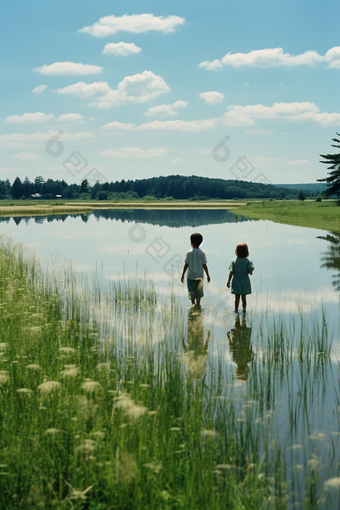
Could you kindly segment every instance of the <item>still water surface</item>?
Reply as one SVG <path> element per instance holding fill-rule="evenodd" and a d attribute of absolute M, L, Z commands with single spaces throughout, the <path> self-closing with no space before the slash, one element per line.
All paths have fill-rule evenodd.
<path fill-rule="evenodd" d="M 335 233 L 262 221 L 253 221 L 224 210 L 96 210 L 91 214 L 26 218 L 0 218 L 0 230 L 33 250 L 43 260 L 69 261 L 91 281 L 92 275 L 104 286 L 113 280 L 144 275 L 153 280 L 163 306 L 170 305 L 172 293 L 185 305 L 183 331 L 176 331 L 172 338 L 181 338 L 183 364 L 191 375 L 200 381 L 204 375 L 209 388 L 217 387 L 217 373 L 225 379 L 225 390 L 218 389 L 215 398 L 239 399 L 239 422 L 245 421 L 246 413 L 253 413 L 255 428 L 266 422 L 263 435 L 279 444 L 287 463 L 288 476 L 291 480 L 293 492 L 302 490 L 305 478 L 318 466 L 320 490 L 327 479 L 338 476 L 340 457 L 339 425 L 340 421 L 339 363 L 340 355 L 339 312 L 340 270 L 340 238 Z M 329 359 L 318 358 L 304 359 L 297 352 L 272 374 L 262 338 L 281 323 L 291 334 L 284 339 L 297 346 L 304 334 L 312 342 L 316 324 L 321 325 L 324 316 L 332 345 Z M 195 231 L 201 232 L 204 238 L 202 249 L 207 253 L 211 284 L 205 284 L 202 313 L 190 312 L 186 286 L 180 282 L 184 254 L 190 247 L 189 237 Z M 235 316 L 232 297 L 225 287 L 229 266 L 238 242 L 247 242 L 255 270 L 252 277 L 253 294 L 248 297 L 248 313 Z M 124 347 L 124 333 L 123 329 L 115 336 L 117 347 Z M 133 326 L 140 336 L 144 326 L 136 316 Z"/>

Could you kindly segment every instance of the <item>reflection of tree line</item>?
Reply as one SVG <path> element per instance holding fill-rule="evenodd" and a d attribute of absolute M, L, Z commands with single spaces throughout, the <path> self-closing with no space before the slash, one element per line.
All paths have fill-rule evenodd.
<path fill-rule="evenodd" d="M 188 226 L 193 227 L 204 225 L 229 223 L 239 221 L 248 221 L 248 219 L 234 214 L 224 209 L 202 210 L 158 210 L 154 209 L 150 210 L 140 209 L 101 209 L 95 210 L 91 213 L 79 214 L 51 215 L 41 216 L 28 216 L 0 217 L 0 222 L 9 222 L 12 217 L 14 221 L 18 226 L 22 221 L 27 224 L 32 220 L 36 223 L 40 224 L 46 222 L 60 221 L 64 222 L 69 218 L 79 218 L 86 223 L 91 215 L 98 219 L 115 220 L 115 221 L 143 223 L 176 228 L 184 227 Z"/>
<path fill-rule="evenodd" d="M 194 379 L 200 379 L 204 373 L 207 359 L 210 335 L 210 330 L 208 330 L 205 337 L 204 333 L 203 312 L 198 310 L 193 311 L 189 310 L 188 317 L 187 343 L 183 340 L 183 349 L 184 353 L 183 358 L 184 362 L 187 367 L 190 376 Z M 235 321 L 235 327 L 230 330 L 227 334 L 229 342 L 229 349 L 232 360 L 237 365 L 236 372 L 237 379 L 244 382 L 248 379 L 249 367 L 255 355 L 252 349 L 251 338 L 252 328 L 246 325 L 246 316 L 236 316 Z"/>
<path fill-rule="evenodd" d="M 172 227 L 177 228 L 189 226 L 194 227 L 211 224 L 229 223 L 239 221 L 248 221 L 243 217 L 239 217 L 225 209 L 214 209 L 210 210 L 192 209 L 163 210 L 157 209 L 109 209 L 105 210 L 96 210 L 92 213 L 97 217 L 107 219 L 141 223 L 146 223 L 155 225 Z"/>
<path fill-rule="evenodd" d="M 319 236 L 316 238 L 325 240 L 329 242 L 328 251 L 324 252 L 321 257 L 321 268 L 325 268 L 336 271 L 332 276 L 332 284 L 336 291 L 340 292 L 340 233 L 336 232 L 331 232 L 325 236 Z"/>

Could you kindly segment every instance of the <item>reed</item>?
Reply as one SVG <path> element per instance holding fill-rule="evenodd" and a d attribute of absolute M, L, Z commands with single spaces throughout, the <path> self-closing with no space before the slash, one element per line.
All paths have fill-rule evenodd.
<path fill-rule="evenodd" d="M 253 326 L 254 350 L 247 381 L 239 381 L 233 364 L 227 363 L 218 343 L 218 328 L 212 328 L 208 354 L 191 355 L 182 347 L 187 341 L 187 312 L 173 294 L 169 303 L 160 301 L 150 280 L 140 278 L 112 281 L 104 288 L 96 278 L 91 282 L 68 266 L 45 265 L 4 236 L 0 244 L 0 508 L 34 510 L 39 508 L 74 509 L 172 509 L 184 507 L 192 509 L 236 509 L 337 508 L 339 504 L 338 467 L 340 461 L 339 438 L 319 417 L 326 395 L 336 421 L 340 424 L 338 407 L 340 399 L 338 366 L 330 361 L 331 344 L 324 315 L 310 320 L 305 313 L 294 323 L 279 318 L 269 323 L 265 316 Z"/>

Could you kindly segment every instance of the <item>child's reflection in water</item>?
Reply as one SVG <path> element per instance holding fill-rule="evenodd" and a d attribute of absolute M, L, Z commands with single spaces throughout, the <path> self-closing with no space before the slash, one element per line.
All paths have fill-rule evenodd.
<path fill-rule="evenodd" d="M 210 330 L 207 331 L 206 341 L 204 338 L 204 333 L 203 312 L 200 310 L 190 310 L 188 313 L 188 322 L 187 339 L 188 345 L 186 345 L 183 338 L 183 346 L 184 354 L 183 358 L 191 377 L 195 379 L 200 379 L 204 372 L 207 358 L 208 358 L 208 350 L 210 334 Z"/>
<path fill-rule="evenodd" d="M 249 368 L 248 364 L 250 364 L 254 358 L 254 354 L 251 343 L 251 336 L 252 328 L 246 326 L 246 317 L 242 316 L 242 322 L 240 322 L 240 318 L 238 315 L 235 319 L 235 327 L 230 330 L 227 334 L 229 341 L 229 347 L 232 360 L 237 364 L 236 373 L 237 379 L 244 382 L 248 379 Z"/>

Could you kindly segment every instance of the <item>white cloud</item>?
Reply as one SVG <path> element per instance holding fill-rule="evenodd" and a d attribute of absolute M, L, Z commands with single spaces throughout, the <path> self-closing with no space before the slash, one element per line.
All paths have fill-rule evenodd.
<path fill-rule="evenodd" d="M 35 113 L 26 113 L 22 115 L 15 115 L 9 116 L 5 119 L 5 123 L 42 123 L 48 120 L 54 119 L 54 115 L 50 114 L 46 115 L 45 113 L 37 112 Z"/>
<path fill-rule="evenodd" d="M 117 17 L 113 15 L 100 18 L 98 22 L 91 26 L 87 26 L 77 31 L 85 33 L 88 33 L 96 37 L 104 37 L 123 31 L 134 33 L 141 33 L 151 31 L 149 30 L 161 31 L 165 33 L 174 32 L 174 29 L 179 25 L 184 25 L 185 19 L 178 16 L 172 15 L 165 17 L 161 16 L 157 17 L 152 14 L 145 14 L 136 14 L 130 15 L 126 14 L 120 17 Z"/>
<path fill-rule="evenodd" d="M 27 153 L 20 153 L 12 156 L 13 159 L 18 159 L 22 160 L 31 161 L 42 159 L 42 157 L 43 156 L 32 153 L 25 152 Z"/>
<path fill-rule="evenodd" d="M 211 92 L 204 92 L 199 94 L 199 97 L 204 100 L 205 103 L 208 104 L 214 104 L 222 102 L 225 94 L 214 91 L 209 91 Z"/>
<path fill-rule="evenodd" d="M 136 124 L 122 123 L 117 121 L 113 121 L 113 122 L 105 124 L 101 129 L 109 130 L 126 131 L 134 130 L 136 126 L 134 125 Z"/>
<path fill-rule="evenodd" d="M 68 114 L 64 114 L 58 117 L 57 121 L 62 122 L 69 122 L 80 123 L 84 122 L 84 116 L 80 114 L 76 113 L 66 113 Z"/>
<path fill-rule="evenodd" d="M 201 150 L 201 149 L 196 152 L 197 155 L 207 155 L 212 153 L 212 150 L 211 149 L 205 150 Z"/>
<path fill-rule="evenodd" d="M 325 57 L 325 59 L 328 63 L 329 61 L 329 67 L 333 68 L 336 67 L 340 67 L 340 46 L 336 47 L 334 47 L 326 52 Z"/>
<path fill-rule="evenodd" d="M 37 132 L 29 135 L 29 134 L 18 133 L 6 134 L 0 136 L 0 142 L 42 142 L 50 140 L 57 132 L 50 130 L 45 133 Z M 94 137 L 93 133 L 86 132 L 68 133 L 64 133 L 60 137 L 60 141 L 67 140 L 71 140 L 86 139 Z"/>
<path fill-rule="evenodd" d="M 308 160 L 302 159 L 300 160 L 292 161 L 288 160 L 285 165 L 286 166 L 301 166 L 310 165 L 310 162 Z"/>
<path fill-rule="evenodd" d="M 130 43 L 120 42 L 118 43 L 108 43 L 106 44 L 102 53 L 103 54 L 119 56 L 127 56 L 133 54 L 138 54 L 142 49 L 134 44 L 135 43 Z"/>
<path fill-rule="evenodd" d="M 251 126 L 255 124 L 255 119 L 268 119 L 272 120 L 277 119 L 295 121 L 314 121 L 324 126 L 331 125 L 340 125 L 340 114 L 336 113 L 329 114 L 326 112 L 322 114 L 318 113 L 320 109 L 316 104 L 308 102 L 295 103 L 275 103 L 271 106 L 264 106 L 260 104 L 243 106 L 235 105 L 228 106 L 228 110 L 224 115 L 224 121 L 226 125 L 235 126 Z"/>
<path fill-rule="evenodd" d="M 340 67 L 340 47 L 335 47 L 327 51 L 324 57 L 316 51 L 310 50 L 298 55 L 292 55 L 289 53 L 284 53 L 283 48 L 278 48 L 270 48 L 259 50 L 253 50 L 248 53 L 237 53 L 233 54 L 229 51 L 221 60 L 207 61 L 201 62 L 198 67 L 213 70 L 220 68 L 224 65 L 235 67 L 247 66 L 267 68 L 269 67 L 307 65 L 311 66 L 321 62 L 328 62 L 330 67 Z"/>
<path fill-rule="evenodd" d="M 176 164 L 180 163 L 185 162 L 181 157 L 176 157 L 178 158 L 174 158 L 170 160 L 170 163 Z"/>
<path fill-rule="evenodd" d="M 123 147 L 116 150 L 111 149 L 98 153 L 101 155 L 118 157 L 127 158 L 131 157 L 135 158 L 158 157 L 167 155 L 168 148 L 155 148 L 155 147 L 145 150 L 135 147 Z"/>
<path fill-rule="evenodd" d="M 146 71 L 134 75 L 125 77 L 117 86 L 115 90 L 111 89 L 107 82 L 95 82 L 91 84 L 87 84 L 80 82 L 64 88 L 59 88 L 53 92 L 84 98 L 94 97 L 94 102 L 90 103 L 90 106 L 96 106 L 100 109 L 104 109 L 123 104 L 138 104 L 157 99 L 159 95 L 170 92 L 170 89 L 162 77 L 156 75 L 150 71 Z"/>
<path fill-rule="evenodd" d="M 164 104 L 149 108 L 145 113 L 146 116 L 158 116 L 162 117 L 169 116 L 175 116 L 179 114 L 176 110 L 179 109 L 185 108 L 188 106 L 188 102 L 186 101 L 179 100 L 171 104 Z"/>
<path fill-rule="evenodd" d="M 145 131 L 156 131 L 160 130 L 171 131 L 179 131 L 196 132 L 208 129 L 211 129 L 215 127 L 219 119 L 206 119 L 204 120 L 187 121 L 181 120 L 176 120 L 160 121 L 156 120 L 151 122 L 145 123 L 139 126 L 138 125 L 138 130 Z"/>
<path fill-rule="evenodd" d="M 315 115 L 315 120 L 324 126 L 339 126 L 340 124 L 340 114 L 338 113 L 334 113 L 330 114 L 326 112 L 318 114 Z"/>
<path fill-rule="evenodd" d="M 45 89 L 46 91 L 47 85 L 40 85 L 36 87 L 32 90 L 32 93 L 37 94 L 35 95 L 41 94 Z"/>
<path fill-rule="evenodd" d="M 104 95 L 112 90 L 107 82 L 94 82 L 90 84 L 86 84 L 85 82 L 79 82 L 72 85 L 54 90 L 55 93 L 68 95 L 83 98 L 87 98 L 92 97 L 96 95 Z"/>
<path fill-rule="evenodd" d="M 66 61 L 68 62 L 57 62 L 50 65 L 44 65 L 33 69 L 34 72 L 38 72 L 45 75 L 59 76 L 68 75 L 85 75 L 100 74 L 103 68 L 99 66 L 87 64 L 77 63 Z"/>

